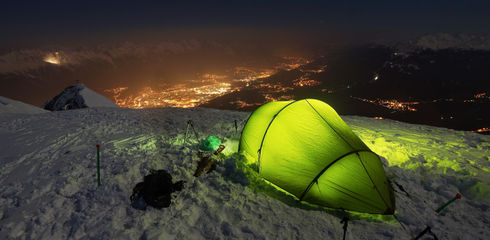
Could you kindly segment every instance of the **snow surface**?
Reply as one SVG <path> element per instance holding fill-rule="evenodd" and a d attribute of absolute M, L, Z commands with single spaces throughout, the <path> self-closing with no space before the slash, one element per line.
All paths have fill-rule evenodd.
<path fill-rule="evenodd" d="M 341 212 L 300 203 L 265 183 L 232 152 L 237 150 L 240 131 L 250 113 L 197 108 L 191 109 L 160 109 L 87 108 L 76 110 L 30 115 L 0 113 L 0 239 L 342 239 Z M 388 176 L 407 191 L 410 198 L 396 186 L 397 216 L 404 228 L 393 217 L 351 213 L 346 239 L 409 239 L 415 236 L 429 224 L 439 239 L 487 239 L 490 234 L 490 219 L 489 206 L 490 136 L 413 124 L 344 115 L 344 120 L 373 150 L 382 156 Z M 174 181 L 186 180 L 185 188 L 180 192 L 175 193 L 170 207 L 159 210 L 149 208 L 146 212 L 130 208 L 129 198 L 135 185 L 152 169 L 164 169 L 173 175 Z M 198 159 L 195 153 L 199 142 L 193 138 L 183 145 L 185 127 L 188 119 L 192 119 L 201 138 L 213 135 L 221 138 L 227 147 L 216 171 L 198 178 L 193 177 Z M 101 144 L 101 164 L 102 186 L 96 188 L 96 144 Z M 459 191 L 464 196 L 438 214 L 433 210 L 454 196 Z M 236 133 L 234 120 L 240 123 Z"/>
<path fill-rule="evenodd" d="M 18 101 L 14 100 L 4 97 L 0 96 L 0 113 L 12 113 L 31 114 L 44 113 L 49 112 L 41 108 L 28 104 Z"/>
<path fill-rule="evenodd" d="M 96 92 L 84 86 L 84 87 L 79 93 L 83 98 L 85 100 L 85 104 L 89 107 L 114 107 L 118 108 L 119 106 L 112 101 Z"/>

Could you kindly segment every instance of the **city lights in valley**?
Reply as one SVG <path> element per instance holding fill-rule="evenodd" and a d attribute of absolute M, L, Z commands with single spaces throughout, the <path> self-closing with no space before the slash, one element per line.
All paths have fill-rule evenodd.
<path fill-rule="evenodd" d="M 351 98 L 362 101 L 367 102 L 374 104 L 376 104 L 384 107 L 390 109 L 397 111 L 418 111 L 413 107 L 410 105 L 416 105 L 420 103 L 416 101 L 412 102 L 401 102 L 397 100 L 391 99 L 393 100 L 385 100 L 379 99 L 373 100 L 360 98 L 351 96 Z"/>
<path fill-rule="evenodd" d="M 252 86 L 251 84 L 257 80 L 267 78 L 281 70 L 290 71 L 311 62 L 305 58 L 297 57 L 282 57 L 282 61 L 270 69 L 255 69 L 251 67 L 235 67 L 231 75 L 224 75 L 209 73 L 205 73 L 197 76 L 195 80 L 186 81 L 185 83 L 177 85 L 164 89 L 148 86 L 136 94 L 127 96 L 128 88 L 122 87 L 105 90 L 112 93 L 115 101 L 120 107 L 137 108 L 170 107 L 182 107 L 180 108 L 194 107 L 228 93 L 235 91 L 240 91 L 241 88 Z M 269 94 L 265 94 L 266 101 L 285 100 L 289 100 L 294 97 L 282 94 L 280 97 L 273 97 L 272 94 L 284 92 L 294 89 L 277 84 L 263 83 L 259 82 L 252 88 L 266 89 Z M 317 85 L 316 80 L 300 79 L 297 86 L 310 86 Z M 246 107 L 256 103 L 247 103 L 240 101 L 236 101 L 237 105 Z M 320 72 L 324 71 L 324 67 L 318 70 L 308 70 L 312 72 Z M 58 59 L 51 56 L 50 60 Z"/>
<path fill-rule="evenodd" d="M 486 133 L 485 132 L 487 133 L 490 132 L 490 128 L 485 127 L 485 128 L 478 129 L 472 132 L 482 133 Z"/>
<path fill-rule="evenodd" d="M 293 85 L 301 87 L 308 86 L 316 86 L 321 84 L 322 83 L 316 80 L 310 79 L 308 78 L 310 74 L 309 75 L 308 73 L 293 81 Z"/>
<path fill-rule="evenodd" d="M 184 86 L 178 85 L 174 87 L 160 91 L 156 91 L 150 87 L 145 88 L 135 96 L 131 96 L 124 98 L 120 97 L 122 91 L 128 90 L 126 88 L 121 88 L 113 89 L 114 97 L 117 104 L 122 107 L 135 108 L 169 107 L 179 107 L 183 108 L 194 107 L 213 98 L 224 94 L 230 92 L 231 88 L 231 84 L 229 83 L 219 82 L 198 87 L 194 87 L 188 88 Z"/>

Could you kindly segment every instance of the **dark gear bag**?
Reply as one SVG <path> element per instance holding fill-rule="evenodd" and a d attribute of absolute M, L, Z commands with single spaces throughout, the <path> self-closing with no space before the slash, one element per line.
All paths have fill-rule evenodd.
<path fill-rule="evenodd" d="M 144 181 L 139 183 L 134 187 L 133 192 L 130 198 L 131 202 L 131 206 L 137 209 L 146 210 L 146 206 L 149 205 L 155 208 L 159 209 L 169 207 L 171 203 L 171 193 L 177 191 L 181 191 L 184 185 L 184 181 L 179 181 L 175 183 L 172 183 L 172 176 L 164 170 L 150 170 L 150 174 L 144 177 Z"/>

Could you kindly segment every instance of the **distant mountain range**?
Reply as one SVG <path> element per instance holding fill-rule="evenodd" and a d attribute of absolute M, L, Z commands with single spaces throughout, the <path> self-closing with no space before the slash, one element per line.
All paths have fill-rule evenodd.
<path fill-rule="evenodd" d="M 463 130 L 474 130 L 490 127 L 490 98 L 489 94 L 490 84 L 490 51 L 480 50 L 447 48 L 438 50 L 418 48 L 408 51 L 401 51 L 396 48 L 377 45 L 369 45 L 341 49 L 327 54 L 306 65 L 290 71 L 282 71 L 272 76 L 258 80 L 240 90 L 220 97 L 201 105 L 205 107 L 239 110 L 253 110 L 263 103 L 271 100 L 313 98 L 324 100 L 337 110 L 340 114 L 387 118 L 409 122 L 425 124 Z"/>

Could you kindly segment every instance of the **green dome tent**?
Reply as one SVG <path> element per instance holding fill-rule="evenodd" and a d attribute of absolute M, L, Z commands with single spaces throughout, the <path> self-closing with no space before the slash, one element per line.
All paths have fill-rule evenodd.
<path fill-rule="evenodd" d="M 270 102 L 260 107 L 251 114 L 243 130 L 240 142 L 239 150 L 249 162 L 257 163 L 260 175 L 265 179 L 303 201 L 328 207 L 367 213 L 384 214 L 393 214 L 395 207 L 393 189 L 388 181 L 379 157 L 368 148 L 352 131 L 347 125 L 331 107 L 322 101 L 310 99 L 295 101 L 284 101 Z"/>

